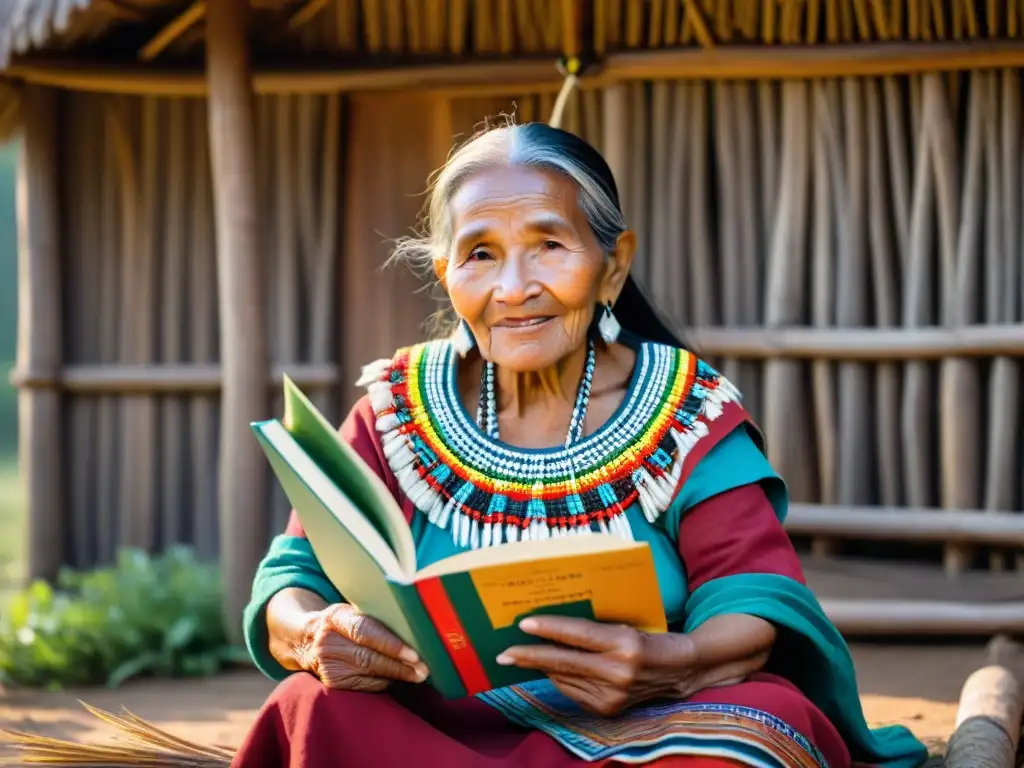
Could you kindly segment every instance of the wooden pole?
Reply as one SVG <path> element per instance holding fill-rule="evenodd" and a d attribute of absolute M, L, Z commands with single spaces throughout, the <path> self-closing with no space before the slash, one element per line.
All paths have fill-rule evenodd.
<path fill-rule="evenodd" d="M 248 45 L 246 37 L 248 0 L 218 0 L 209 6 L 207 18 L 207 58 L 209 93 L 209 128 L 214 196 L 222 373 L 219 485 L 220 554 L 225 594 L 225 617 L 230 634 L 237 639 L 240 635 L 240 618 L 250 592 L 252 578 L 268 543 L 265 484 L 266 461 L 250 431 L 249 422 L 268 416 L 268 398 L 265 384 L 269 367 L 256 180 L 255 116 Z"/>
<path fill-rule="evenodd" d="M 827 617 L 844 636 L 893 638 L 900 636 L 932 637 L 941 636 L 989 636 L 1001 632 L 1019 634 L 1024 631 L 1024 606 L 1018 601 L 992 602 L 976 602 L 889 598 L 885 599 L 824 598 L 819 602 Z"/>
<path fill-rule="evenodd" d="M 785 526 L 790 535 L 824 536 L 844 539 L 865 540 L 932 542 L 967 542 L 1007 548 L 1024 548 L 1024 514 L 986 510 L 919 508 L 875 506 L 795 504 L 789 506 Z"/>
<path fill-rule="evenodd" d="M 967 357 L 1024 356 L 1024 323 L 963 326 L 954 328 L 930 327 L 879 327 L 855 328 L 788 326 L 784 327 L 695 327 L 688 330 L 688 340 L 701 355 L 755 359 L 798 358 L 875 362 L 916 360 L 937 360 L 947 357 Z"/>
<path fill-rule="evenodd" d="M 603 105 L 603 121 L 602 152 L 611 171 L 618 190 L 621 207 L 625 208 L 625 198 L 628 185 L 628 156 L 629 148 L 628 125 L 628 90 L 624 84 L 616 84 L 607 88 L 604 94 Z"/>
<path fill-rule="evenodd" d="M 22 147 L 17 179 L 19 305 L 17 355 L 17 368 L 41 376 L 59 376 L 62 361 L 61 272 L 58 113 L 57 93 L 49 88 L 27 85 L 22 94 Z M 65 561 L 62 470 L 61 399 L 58 389 L 22 390 L 19 395 L 19 457 L 28 499 L 29 539 L 28 569 L 30 578 L 53 578 Z"/>

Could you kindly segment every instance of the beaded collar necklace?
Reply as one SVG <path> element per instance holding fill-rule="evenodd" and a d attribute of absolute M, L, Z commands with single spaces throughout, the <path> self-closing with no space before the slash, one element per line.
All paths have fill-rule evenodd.
<path fill-rule="evenodd" d="M 595 346 L 593 340 L 588 340 L 588 351 L 583 373 L 578 388 L 576 399 L 564 445 L 567 448 L 582 437 L 586 415 L 588 409 L 596 358 Z M 496 441 L 500 440 L 495 389 L 495 364 L 488 360 L 484 367 L 484 374 L 481 378 L 481 389 L 478 407 L 477 424 L 492 439 Z"/>
<path fill-rule="evenodd" d="M 473 549 L 526 539 L 580 534 L 598 530 L 633 538 L 626 509 L 636 504 L 650 523 L 667 510 L 685 478 L 684 465 L 692 449 L 709 434 L 709 426 L 733 403 L 738 407 L 730 419 L 742 414 L 738 391 L 719 374 L 687 351 L 649 342 L 636 344 L 637 360 L 625 400 L 607 422 L 582 435 L 594 369 L 586 365 L 566 446 L 546 449 L 517 448 L 497 440 L 493 377 L 484 371 L 477 419 L 462 404 L 458 387 L 458 352 L 444 339 L 398 350 L 394 358 L 366 366 L 360 384 L 367 387 L 384 455 L 403 493 L 431 524 L 449 531 L 456 545 Z"/>

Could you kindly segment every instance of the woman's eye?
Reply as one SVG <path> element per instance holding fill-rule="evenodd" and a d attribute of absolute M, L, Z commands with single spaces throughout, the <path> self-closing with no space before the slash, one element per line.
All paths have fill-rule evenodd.
<path fill-rule="evenodd" d="M 486 249 L 478 248 L 471 251 L 467 257 L 467 261 L 472 261 L 487 260 L 491 258 L 491 254 Z"/>
<path fill-rule="evenodd" d="M 552 240 L 546 240 L 543 244 L 544 249 L 549 250 L 556 250 L 562 247 L 560 243 L 556 241 Z"/>

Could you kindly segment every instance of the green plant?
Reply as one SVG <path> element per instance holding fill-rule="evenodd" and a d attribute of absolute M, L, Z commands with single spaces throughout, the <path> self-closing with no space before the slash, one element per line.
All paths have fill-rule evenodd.
<path fill-rule="evenodd" d="M 217 673 L 226 664 L 248 660 L 244 650 L 229 644 L 221 619 L 221 592 L 218 568 L 198 561 L 189 548 L 177 547 L 154 559 L 139 550 L 122 550 L 113 566 L 86 572 L 66 570 L 59 575 L 56 589 L 39 580 L 13 596 L 0 617 L 0 680 L 6 684 L 54 689 L 99 684 L 115 687 L 132 678 L 146 674 L 169 677 L 205 676 Z"/>

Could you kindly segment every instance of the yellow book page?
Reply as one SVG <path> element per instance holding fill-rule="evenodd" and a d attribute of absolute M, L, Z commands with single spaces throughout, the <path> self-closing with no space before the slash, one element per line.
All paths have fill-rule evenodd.
<path fill-rule="evenodd" d="M 665 632 L 667 628 L 663 605 L 651 552 L 646 544 L 624 548 L 579 554 L 528 562 L 508 563 L 476 568 L 469 575 L 495 629 L 511 626 L 519 616 L 539 608 L 589 600 L 595 617 L 602 622 L 626 624 L 648 632 Z"/>

